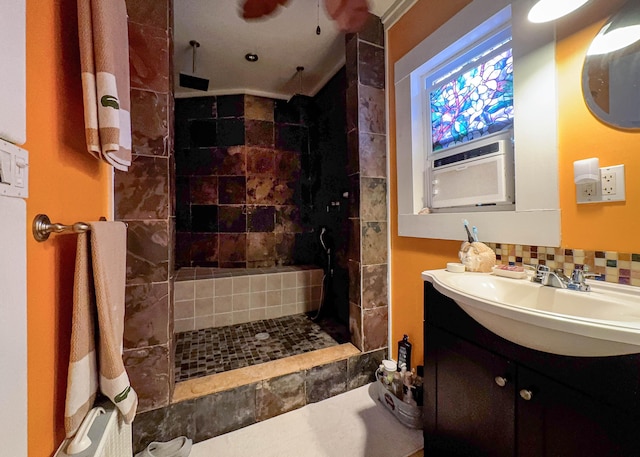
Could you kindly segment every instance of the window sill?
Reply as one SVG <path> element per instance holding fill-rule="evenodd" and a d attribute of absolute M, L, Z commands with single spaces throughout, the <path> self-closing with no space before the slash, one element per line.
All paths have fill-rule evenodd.
<path fill-rule="evenodd" d="M 453 240 L 465 240 L 466 236 L 461 219 L 468 219 L 472 225 L 478 227 L 480 241 L 487 242 L 548 246 L 560 246 L 560 210 L 533 210 L 531 211 L 508 211 L 457 213 L 434 213 L 422 215 L 410 214 L 399 214 L 398 219 L 398 226 L 399 236 Z"/>

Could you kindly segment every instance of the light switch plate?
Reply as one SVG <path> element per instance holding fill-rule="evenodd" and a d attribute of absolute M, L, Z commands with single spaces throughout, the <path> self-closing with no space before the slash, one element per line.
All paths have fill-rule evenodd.
<path fill-rule="evenodd" d="M 28 198 L 29 164 L 28 151 L 5 141 L 0 139 L 0 196 L 6 196 L 24 198 Z"/>

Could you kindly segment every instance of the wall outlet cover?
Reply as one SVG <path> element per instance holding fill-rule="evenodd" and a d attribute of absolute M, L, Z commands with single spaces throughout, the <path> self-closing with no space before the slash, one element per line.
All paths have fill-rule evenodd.
<path fill-rule="evenodd" d="M 597 203 L 621 201 L 625 201 L 625 189 L 624 164 L 600 168 L 600 181 L 591 183 L 579 184 L 576 185 L 576 200 L 578 204 L 591 203 Z"/>
<path fill-rule="evenodd" d="M 610 201 L 625 201 L 625 188 L 624 165 L 622 164 L 613 166 L 600 168 L 601 179 L 602 199 L 603 202 Z"/>

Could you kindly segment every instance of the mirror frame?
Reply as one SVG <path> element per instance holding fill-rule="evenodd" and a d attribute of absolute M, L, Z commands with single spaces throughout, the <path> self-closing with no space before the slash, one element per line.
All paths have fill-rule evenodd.
<path fill-rule="evenodd" d="M 635 50 L 631 52 L 627 47 L 604 55 L 585 56 L 582 69 L 581 76 L 582 95 L 586 105 L 590 112 L 600 121 L 612 127 L 620 129 L 633 131 L 640 130 L 640 109 L 635 119 L 628 119 L 618 114 L 605 111 L 595 100 L 592 91 L 589 75 L 590 63 L 592 68 L 595 65 L 606 70 L 605 73 L 615 64 L 615 61 L 624 55 L 633 55 L 634 65 L 639 70 L 631 74 L 640 74 L 640 40 L 632 45 Z M 603 29 L 607 28 L 612 23 L 617 21 L 629 14 L 637 14 L 640 21 L 640 7 L 632 4 L 634 2 L 627 2 L 617 11 L 609 17 L 594 39 L 602 33 Z M 634 86 L 637 92 L 637 98 L 640 102 L 640 77 Z"/>

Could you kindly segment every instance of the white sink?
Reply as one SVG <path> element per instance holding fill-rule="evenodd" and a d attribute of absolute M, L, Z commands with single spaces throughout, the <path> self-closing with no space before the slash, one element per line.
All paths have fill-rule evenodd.
<path fill-rule="evenodd" d="M 423 279 L 432 283 L 436 290 L 452 299 L 468 314 L 487 329 L 508 340 L 526 347 L 555 354 L 574 356 L 607 356 L 640 353 L 640 288 L 589 280 L 591 292 L 584 292 L 548 287 L 522 279 L 513 279 L 495 276 L 488 273 L 452 273 L 445 270 L 431 270 L 422 272 Z"/>

